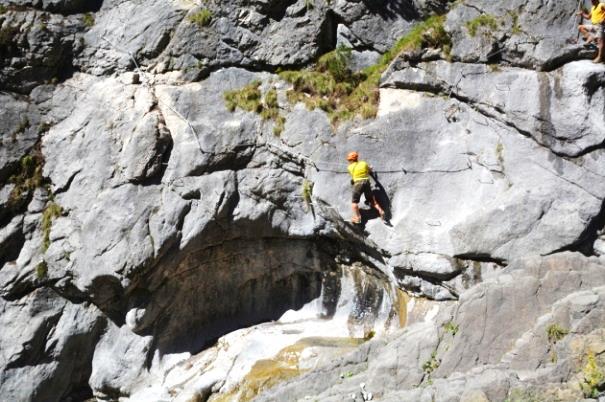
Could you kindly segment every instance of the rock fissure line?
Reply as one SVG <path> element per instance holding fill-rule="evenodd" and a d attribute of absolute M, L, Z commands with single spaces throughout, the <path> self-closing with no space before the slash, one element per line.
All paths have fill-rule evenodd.
<path fill-rule="evenodd" d="M 600 150 L 605 148 L 605 141 L 600 144 L 586 148 L 578 153 L 570 154 L 553 150 L 547 144 L 543 143 L 536 138 L 529 132 L 520 128 L 513 122 L 507 119 L 501 117 L 494 113 L 490 112 L 489 108 L 501 114 L 507 114 L 499 111 L 497 107 L 485 102 L 477 102 L 468 97 L 454 91 L 455 86 L 449 85 L 450 84 L 442 80 L 442 84 L 450 87 L 449 92 L 446 88 L 439 86 L 434 86 L 428 83 L 418 84 L 409 83 L 405 84 L 399 83 L 392 87 L 396 89 L 402 89 L 433 94 L 434 95 L 445 95 L 471 107 L 473 109 L 489 119 L 492 119 L 514 129 L 518 133 L 524 137 L 530 139 L 535 143 L 555 155 L 562 158 L 578 158 L 595 151 Z M 422 70 L 421 66 L 417 68 Z M 386 89 L 391 86 L 385 86 Z"/>

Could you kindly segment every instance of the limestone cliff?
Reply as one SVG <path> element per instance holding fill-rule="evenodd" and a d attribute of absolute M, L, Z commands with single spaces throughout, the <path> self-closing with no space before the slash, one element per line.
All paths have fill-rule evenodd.
<path fill-rule="evenodd" d="M 588 61 L 593 51 L 576 43 L 576 3 L 555 1 L 337 0 L 0 0 L 0 401 L 113 400 L 304 400 L 465 401 L 578 400 L 598 397 L 605 387 L 605 238 L 605 67 Z M 350 226 L 350 186 L 344 158 L 349 150 L 358 150 L 377 172 L 375 192 L 390 216 L 386 224 L 366 208 L 361 229 Z M 280 355 L 291 366 L 268 370 L 266 358 Z M 275 380 L 257 380 L 263 367 Z"/>

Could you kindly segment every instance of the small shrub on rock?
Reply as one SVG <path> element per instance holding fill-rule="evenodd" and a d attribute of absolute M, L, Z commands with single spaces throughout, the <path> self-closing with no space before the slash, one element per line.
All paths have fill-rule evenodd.
<path fill-rule="evenodd" d="M 589 352 L 587 356 L 587 362 L 583 370 L 583 381 L 579 384 L 584 394 L 588 398 L 595 398 L 605 387 L 605 374 L 603 370 L 599 365 L 593 352 Z"/>
<path fill-rule="evenodd" d="M 212 19 L 212 15 L 211 11 L 205 8 L 204 8 L 199 11 L 189 16 L 188 15 L 188 20 L 192 23 L 197 25 L 199 27 L 203 27 L 207 26 L 211 23 Z"/>
<path fill-rule="evenodd" d="M 226 104 L 228 110 L 232 112 L 239 108 L 246 111 L 258 113 L 261 113 L 262 110 L 260 85 L 260 81 L 253 81 L 252 83 L 239 90 L 228 91 L 224 93 L 224 97 Z"/>
<path fill-rule="evenodd" d="M 228 111 L 234 112 L 238 108 L 249 112 L 253 112 L 259 114 L 263 120 L 270 120 L 274 121 L 273 134 L 278 136 L 283 132 L 285 125 L 285 118 L 280 114 L 278 100 L 277 90 L 274 88 L 270 89 L 263 97 L 260 89 L 261 81 L 255 81 L 241 89 L 237 90 L 228 91 L 224 93 L 224 97 Z"/>
<path fill-rule="evenodd" d="M 459 326 L 452 321 L 448 321 L 447 323 L 443 324 L 443 329 L 447 332 L 455 336 L 459 329 Z"/>
<path fill-rule="evenodd" d="M 31 153 L 21 158 L 19 165 L 19 172 L 11 176 L 9 180 L 14 186 L 9 196 L 8 205 L 13 210 L 18 210 L 23 203 L 27 200 L 35 188 L 40 187 L 44 182 L 42 174 L 43 164 L 43 157 L 37 148 Z"/>
<path fill-rule="evenodd" d="M 430 359 L 425 362 L 422 366 L 422 368 L 425 373 L 425 374 L 429 375 L 440 366 L 440 361 L 436 356 L 436 352 L 433 352 Z"/>
<path fill-rule="evenodd" d="M 492 31 L 496 29 L 498 25 L 495 17 L 487 14 L 483 14 L 471 20 L 466 22 L 465 25 L 471 37 L 475 37 L 478 32 L 481 28 L 486 28 Z"/>
<path fill-rule="evenodd" d="M 314 68 L 302 70 L 290 70 L 279 72 L 280 78 L 290 83 L 292 87 L 286 94 L 288 101 L 293 104 L 300 102 L 306 105 L 309 110 L 320 109 L 327 113 L 333 126 L 337 126 L 340 122 L 359 117 L 366 119 L 374 118 L 378 112 L 380 78 L 395 58 L 402 53 L 431 47 L 441 49 L 446 53 L 451 46 L 451 40 L 444 28 L 445 16 L 433 16 L 415 26 L 388 51 L 381 58 L 377 64 L 356 72 L 350 71 L 349 64 L 352 49 L 340 47 L 320 57 Z M 245 94 L 251 90 L 248 86 L 238 91 L 230 91 L 225 94 L 228 109 L 234 111 L 238 106 L 234 101 L 235 93 Z M 260 91 L 254 101 L 260 101 Z M 276 129 L 280 128 L 280 121 L 277 120 Z M 263 118 L 270 112 L 266 111 Z M 240 107 L 245 110 L 252 110 Z"/>
<path fill-rule="evenodd" d="M 38 264 L 37 265 L 35 269 L 36 276 L 39 280 L 45 278 L 48 272 L 48 267 L 46 261 L 43 260 L 43 261 Z"/>
<path fill-rule="evenodd" d="M 86 13 L 83 17 L 83 22 L 86 27 L 90 28 L 95 25 L 95 20 L 94 16 L 90 13 Z"/>
<path fill-rule="evenodd" d="M 50 202 L 44 210 L 42 216 L 42 231 L 43 235 L 42 250 L 45 251 L 49 248 L 50 244 L 50 232 L 52 227 L 52 223 L 54 219 L 62 215 L 63 211 L 61 207 L 54 202 Z"/>
<path fill-rule="evenodd" d="M 285 71 L 280 73 L 280 77 L 294 86 L 286 95 L 291 103 L 302 102 L 310 109 L 320 108 L 327 113 L 334 126 L 343 121 L 359 116 L 364 119 L 374 118 L 378 110 L 380 77 L 394 59 L 401 53 L 431 47 L 440 48 L 445 50 L 451 48 L 451 40 L 444 28 L 444 16 L 433 16 L 418 24 L 406 35 L 399 40 L 392 48 L 383 55 L 377 64 L 357 72 L 350 71 L 348 65 L 351 49 L 340 47 L 322 56 L 318 61 L 315 69 L 298 71 Z"/>
<path fill-rule="evenodd" d="M 557 324 L 552 324 L 547 327 L 547 334 L 548 340 L 551 344 L 555 344 L 557 342 L 561 340 L 568 334 L 569 334 L 569 330 L 566 329 L 562 327 Z"/>

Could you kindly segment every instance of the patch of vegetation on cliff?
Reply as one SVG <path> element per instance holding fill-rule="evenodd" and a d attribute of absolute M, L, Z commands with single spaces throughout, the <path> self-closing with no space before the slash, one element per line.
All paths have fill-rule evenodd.
<path fill-rule="evenodd" d="M 511 32 L 514 36 L 515 35 L 523 33 L 523 31 L 519 22 L 519 15 L 517 12 L 513 11 L 508 11 L 507 13 L 511 18 L 511 22 L 512 26 L 511 27 Z"/>
<path fill-rule="evenodd" d="M 449 321 L 442 325 L 445 332 L 449 333 L 453 336 L 455 336 L 457 333 L 459 329 L 459 326 L 452 321 Z"/>
<path fill-rule="evenodd" d="M 352 350 L 367 340 L 360 338 L 333 338 L 311 337 L 302 339 L 282 349 L 273 358 L 258 360 L 238 385 L 226 393 L 213 395 L 210 399 L 214 402 L 228 402 L 235 401 L 246 402 L 252 400 L 258 395 L 271 388 L 307 372 L 310 368 L 301 368 L 301 358 L 309 348 L 345 348 Z M 341 378 L 349 378 L 353 376 L 353 372 L 342 373 Z"/>
<path fill-rule="evenodd" d="M 569 330 L 566 329 L 562 327 L 557 324 L 552 324 L 547 327 L 546 333 L 547 331 L 547 336 L 550 343 L 554 344 L 559 341 L 563 339 L 568 333 L 569 335 Z"/>
<path fill-rule="evenodd" d="M 348 67 L 351 53 L 351 49 L 340 47 L 322 56 L 318 61 L 314 69 L 298 71 L 285 71 L 280 73 L 280 77 L 292 84 L 293 88 L 288 91 L 288 98 L 291 103 L 302 102 L 311 110 L 319 108 L 327 113 L 333 125 L 359 116 L 364 119 L 375 118 L 378 109 L 379 97 L 379 86 L 381 76 L 395 58 L 401 53 L 429 47 L 442 48 L 447 54 L 451 45 L 451 41 L 443 26 L 445 16 L 433 16 L 413 27 L 408 34 L 401 38 L 390 50 L 383 54 L 378 63 L 374 65 L 357 72 L 350 71 Z"/>
<path fill-rule="evenodd" d="M 52 226 L 53 220 L 62 215 L 63 211 L 59 205 L 54 202 L 50 202 L 46 207 L 43 212 L 42 217 L 42 229 L 43 237 L 42 246 L 42 250 L 45 251 L 49 248 L 50 244 L 50 233 Z"/>
<path fill-rule="evenodd" d="M 262 113 L 261 94 L 260 88 L 261 82 L 257 80 L 238 90 L 228 91 L 224 93 L 224 97 L 228 111 L 234 112 L 238 108 L 246 111 L 258 113 Z"/>
<path fill-rule="evenodd" d="M 83 22 L 86 27 L 90 28 L 95 25 L 95 20 L 94 16 L 90 13 L 86 13 L 83 17 Z"/>
<path fill-rule="evenodd" d="M 432 373 L 432 372 L 438 368 L 440 364 L 440 360 L 436 358 L 436 352 L 432 352 L 430 359 L 423 363 L 422 367 L 424 372 L 428 374 Z"/>
<path fill-rule="evenodd" d="M 302 185 L 301 194 L 307 208 L 311 206 L 312 202 L 312 198 L 314 183 L 306 179 L 304 179 L 302 183 Z"/>
<path fill-rule="evenodd" d="M 225 91 L 224 96 L 227 109 L 232 112 L 239 108 L 245 111 L 252 112 L 259 114 L 263 120 L 270 120 L 274 121 L 273 133 L 278 136 L 283 132 L 285 122 L 285 118 L 281 115 L 279 110 L 277 89 L 273 88 L 267 91 L 263 97 L 260 88 L 261 82 L 257 80 L 238 90 Z"/>
<path fill-rule="evenodd" d="M 8 205 L 11 210 L 16 211 L 29 199 L 34 189 L 41 186 L 44 182 L 42 174 L 44 160 L 38 146 L 31 153 L 21 158 L 19 165 L 19 171 L 8 179 L 14 186 L 9 196 Z"/>
<path fill-rule="evenodd" d="M 482 14 L 477 17 L 471 20 L 466 22 L 465 25 L 471 37 L 475 37 L 479 31 L 485 29 L 491 31 L 495 30 L 498 26 L 496 18 L 494 16 L 487 14 Z"/>
<path fill-rule="evenodd" d="M 587 361 L 585 366 L 582 371 L 583 379 L 580 384 L 582 391 L 587 398 L 596 398 L 599 393 L 605 388 L 605 373 L 602 368 L 598 363 L 595 355 L 593 351 L 587 353 Z"/>
<path fill-rule="evenodd" d="M 8 8 L 4 5 L 0 4 L 0 15 L 1 15 L 7 12 L 8 10 Z"/>
<path fill-rule="evenodd" d="M 563 339 L 568 333 L 569 335 L 569 330 L 564 328 L 557 324 L 552 324 L 547 327 L 546 332 L 548 341 L 551 347 L 551 362 L 556 363 L 558 359 L 557 353 L 554 349 L 555 344 L 559 341 Z"/>
<path fill-rule="evenodd" d="M 287 99 L 292 104 L 300 102 L 306 105 L 309 110 L 320 109 L 327 113 L 333 126 L 337 126 L 339 122 L 349 120 L 358 116 L 364 119 L 374 118 L 378 111 L 380 78 L 394 59 L 402 53 L 431 47 L 443 49 L 446 55 L 451 47 L 451 40 L 444 28 L 445 16 L 433 16 L 417 24 L 388 51 L 382 56 L 377 64 L 356 72 L 350 71 L 351 48 L 340 47 L 320 57 L 314 68 L 301 70 L 287 70 L 279 73 L 279 77 L 293 85 L 287 92 Z M 247 86 L 237 91 L 230 91 L 225 94 L 228 109 L 232 111 L 237 107 L 251 111 L 262 112 L 257 110 L 250 110 L 260 98 Z"/>
<path fill-rule="evenodd" d="M 47 276 L 48 271 L 48 267 L 47 262 L 43 260 L 38 264 L 37 265 L 35 269 L 36 276 L 38 279 L 42 279 Z"/>
<path fill-rule="evenodd" d="M 202 8 L 202 9 L 195 13 L 187 17 L 187 18 L 191 23 L 196 24 L 199 28 L 204 27 L 209 25 L 212 21 L 212 12 L 206 8 Z"/>

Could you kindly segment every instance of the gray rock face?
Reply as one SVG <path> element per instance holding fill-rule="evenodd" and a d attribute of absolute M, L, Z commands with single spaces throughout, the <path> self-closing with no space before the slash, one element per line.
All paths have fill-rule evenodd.
<path fill-rule="evenodd" d="M 604 312 L 603 263 L 596 259 L 588 260 L 577 254 L 566 253 L 559 256 L 522 260 L 509 266 L 498 278 L 489 279 L 465 293 L 454 310 L 443 309 L 434 322 L 415 322 L 392 339 L 371 342 L 358 351 L 317 372 L 310 373 L 264 394 L 257 401 L 317 399 L 335 401 L 353 394 L 358 395 L 360 383 L 381 400 L 396 401 L 428 401 L 501 400 L 539 395 L 547 400 L 559 399 L 569 401 L 582 399 L 578 383 L 583 381 L 582 372 L 589 350 L 602 350 L 602 341 L 596 341 L 602 332 L 601 324 Z M 558 339 L 548 338 L 551 325 L 557 325 L 564 334 Z M 347 369 L 355 374 L 345 380 L 337 376 L 339 372 Z"/>
<path fill-rule="evenodd" d="M 407 401 L 505 400 L 542 392 L 548 399 L 578 400 L 589 348 L 602 368 L 603 263 L 592 255 L 603 254 L 605 102 L 603 68 L 580 59 L 588 55 L 566 40 L 575 36 L 573 4 L 537 2 L 355 1 L 255 0 L 202 3 L 107 0 L 103 2 L 11 0 L 0 13 L 0 205 L 0 323 L 0 394 L 11 400 L 49 401 L 95 397 L 103 401 L 129 397 L 181 359 L 195 354 L 232 330 L 271 320 L 322 296 L 327 318 L 335 316 L 342 284 L 333 277 L 353 268 L 375 279 L 355 282 L 355 307 L 347 317 L 365 330 L 392 296 L 380 291 L 394 285 L 414 295 L 440 301 L 396 335 L 367 342 L 350 355 L 258 396 L 260 400 L 298 400 L 310 396 L 337 402 L 353 394 L 361 401 L 360 382 L 380 400 Z M 339 43 L 352 48 L 351 69 L 368 68 L 403 35 L 433 12 L 447 13 L 444 26 L 452 41 L 452 51 L 431 49 L 396 56 L 380 80 L 378 116 L 371 120 L 353 119 L 334 127 L 326 113 L 288 102 L 288 85 L 275 73 L 278 69 L 305 68 Z M 345 156 L 357 149 L 378 174 L 374 191 L 390 217 L 389 226 L 363 205 L 364 226 L 350 227 L 350 188 Z M 259 80 L 263 95 L 274 86 L 285 125 L 280 137 L 273 134 L 274 122 L 251 112 L 227 110 L 223 93 Z M 190 392 L 204 398 L 221 391 L 224 380 L 212 378 Z M 555 341 L 546 334 L 555 323 L 570 333 Z"/>
<path fill-rule="evenodd" d="M 104 1 L 100 0 L 40 0 L 36 1 L 28 0 L 7 0 L 6 2 L 9 6 L 24 7 L 31 7 L 64 15 L 71 14 L 98 11 Z"/>
<path fill-rule="evenodd" d="M 80 28 L 80 23 L 77 17 L 69 17 L 37 11 L 17 11 L 9 10 L 0 15 L 0 88 L 20 93 L 27 93 L 36 86 L 54 80 L 63 79 L 71 74 L 74 49 L 77 45 L 76 38 L 76 33 Z"/>
<path fill-rule="evenodd" d="M 498 63 L 503 61 L 524 67 L 551 70 L 579 56 L 581 50 L 575 43 L 579 18 L 574 14 L 577 10 L 577 3 L 553 4 L 545 4 L 540 1 L 491 2 L 479 0 L 471 0 L 458 3 L 448 14 L 446 28 L 452 35 L 452 56 L 459 61 L 466 62 Z"/>
<path fill-rule="evenodd" d="M 90 373 L 91 355 L 105 322 L 98 309 L 85 303 L 71 303 L 59 296 L 52 289 L 38 289 L 17 301 L 0 301 L 0 319 L 3 329 L 0 345 L 2 350 L 1 364 L 3 368 L 0 383 L 0 392 L 5 400 L 57 400 L 62 396 L 73 395 L 77 397 L 85 389 Z M 17 269 L 13 267 L 6 267 L 3 269 Z"/>
<path fill-rule="evenodd" d="M 551 74 L 518 68 L 502 68 L 490 73 L 490 67 L 484 65 L 457 63 L 438 62 L 434 63 L 423 63 L 413 67 L 404 68 L 385 77 L 384 86 L 405 89 L 411 89 L 444 94 L 470 104 L 477 111 L 516 129 L 522 135 L 533 138 L 538 144 L 547 148 L 558 155 L 574 157 L 588 153 L 603 142 L 605 126 L 601 110 L 604 101 L 602 88 L 605 73 L 601 67 L 587 62 L 577 62 L 568 64 Z"/>

